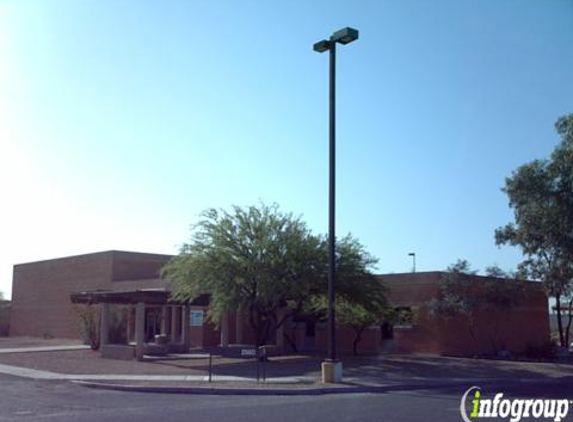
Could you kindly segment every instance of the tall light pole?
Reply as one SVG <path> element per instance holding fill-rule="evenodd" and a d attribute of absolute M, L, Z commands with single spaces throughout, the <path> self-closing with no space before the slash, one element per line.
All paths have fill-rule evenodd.
<path fill-rule="evenodd" d="M 412 272 L 415 273 L 416 271 L 416 254 L 413 252 L 412 252 L 407 255 L 412 256 L 413 260 L 413 267 Z"/>
<path fill-rule="evenodd" d="M 314 44 L 313 50 L 320 53 L 330 51 L 329 72 L 329 222 L 328 247 L 328 358 L 322 365 L 322 374 L 323 382 L 340 382 L 342 378 L 342 364 L 337 360 L 336 345 L 335 300 L 336 257 L 335 252 L 335 139 L 336 120 L 335 107 L 335 101 L 336 51 L 336 43 L 347 44 L 358 39 L 358 30 L 347 27 L 333 33 L 329 40 L 322 40 Z"/>

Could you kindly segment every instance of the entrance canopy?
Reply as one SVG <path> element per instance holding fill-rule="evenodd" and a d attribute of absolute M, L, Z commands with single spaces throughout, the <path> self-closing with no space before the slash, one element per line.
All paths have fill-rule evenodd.
<path fill-rule="evenodd" d="M 209 306 L 209 295 L 205 294 L 190 302 L 171 299 L 171 291 L 164 288 L 149 288 L 124 291 L 100 290 L 74 293 L 69 297 L 74 304 L 101 304 L 100 343 L 100 350 L 103 357 L 118 358 L 122 359 L 135 357 L 139 360 L 143 359 L 144 351 L 166 353 L 170 351 L 185 352 L 189 349 L 190 343 L 189 331 L 190 305 L 201 306 Z M 126 327 L 128 344 L 109 344 L 109 324 L 111 308 L 114 304 L 125 305 L 129 307 Z M 167 344 L 163 341 L 159 344 L 155 335 L 156 344 L 145 343 L 146 335 L 146 326 L 154 326 L 159 320 L 161 336 L 169 339 Z M 133 334 L 135 338 L 135 349 L 131 345 L 131 338 Z M 155 319 L 154 313 L 158 315 L 159 319 Z M 153 313 L 148 312 L 154 309 Z"/>
<path fill-rule="evenodd" d="M 185 304 L 201 306 L 208 306 L 209 302 L 209 295 L 205 294 L 201 295 L 197 298 L 190 302 L 175 300 L 171 298 L 171 291 L 164 288 L 152 288 L 148 289 L 140 289 L 125 291 L 99 290 L 74 293 L 70 296 L 72 303 L 89 304 L 107 303 L 120 304 L 131 304 L 144 303 L 148 305 Z"/>

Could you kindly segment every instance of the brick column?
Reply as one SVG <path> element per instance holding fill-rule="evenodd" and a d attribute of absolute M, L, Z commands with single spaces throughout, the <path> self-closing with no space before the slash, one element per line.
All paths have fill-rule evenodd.
<path fill-rule="evenodd" d="M 126 334 L 127 344 L 128 344 L 132 341 L 133 331 L 132 327 L 133 317 L 133 309 L 130 305 L 127 309 L 127 330 Z"/>
<path fill-rule="evenodd" d="M 228 314 L 229 313 L 225 312 L 222 317 L 222 318 L 220 326 L 221 333 L 220 334 L 220 343 L 221 347 L 227 347 L 229 343 L 229 321 Z"/>
<path fill-rule="evenodd" d="M 243 308 L 239 307 L 236 312 L 235 325 L 235 333 L 236 343 L 241 344 L 243 343 L 243 314 L 242 309 Z"/>
<path fill-rule="evenodd" d="M 178 339 L 177 322 L 177 307 L 172 305 L 171 310 L 171 341 L 172 343 L 176 343 Z"/>
<path fill-rule="evenodd" d="M 162 308 L 162 313 L 161 330 L 161 334 L 165 335 L 166 334 L 167 334 L 168 327 L 168 323 L 167 319 L 168 315 L 168 310 L 166 305 L 163 305 Z"/>
<path fill-rule="evenodd" d="M 136 354 L 136 358 L 139 360 L 143 359 L 144 346 L 145 330 L 145 303 L 140 302 L 136 304 L 135 327 Z"/>
<path fill-rule="evenodd" d="M 182 342 L 184 346 L 184 351 L 186 352 L 189 350 L 190 346 L 190 309 L 189 305 L 182 306 Z"/>
<path fill-rule="evenodd" d="M 284 338 L 284 334 L 286 322 L 283 322 L 283 323 L 280 327 L 276 329 L 276 343 L 277 347 L 281 350 L 284 350 L 285 344 Z M 286 309 L 284 308 L 280 308 L 277 312 L 277 323 L 280 323 L 284 317 L 286 313 Z"/>
<path fill-rule="evenodd" d="M 101 311 L 100 334 L 100 346 L 104 345 L 109 344 L 109 323 L 110 303 L 101 303 Z"/>

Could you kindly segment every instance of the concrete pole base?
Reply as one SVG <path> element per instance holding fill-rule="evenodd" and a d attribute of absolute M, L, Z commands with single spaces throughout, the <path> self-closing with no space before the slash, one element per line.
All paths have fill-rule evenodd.
<path fill-rule="evenodd" d="M 338 361 L 323 361 L 321 365 L 322 371 L 322 383 L 338 383 L 342 382 L 342 375 L 343 369 L 342 362 Z"/>

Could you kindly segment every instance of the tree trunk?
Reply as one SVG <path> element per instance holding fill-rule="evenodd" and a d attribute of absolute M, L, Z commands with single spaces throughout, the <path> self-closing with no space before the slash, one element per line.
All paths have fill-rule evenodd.
<path fill-rule="evenodd" d="M 573 297 L 572 297 L 568 305 L 568 319 L 567 326 L 565 334 L 566 344 L 566 346 L 569 350 L 570 344 L 570 333 L 573 320 L 573 308 L 572 310 L 573 304 Z"/>
<path fill-rule="evenodd" d="M 298 349 L 296 345 L 296 339 L 291 338 L 287 333 L 285 329 L 284 333 L 284 337 L 289 345 L 295 353 L 298 353 Z M 294 330 L 295 336 L 297 331 L 298 326 L 298 322 L 295 322 Z"/>
<path fill-rule="evenodd" d="M 361 327 L 357 329 L 355 328 L 356 335 L 354 340 L 353 343 L 353 355 L 356 356 L 358 355 L 358 345 L 362 339 L 362 332 L 364 331 L 365 327 Z"/>
<path fill-rule="evenodd" d="M 299 351 L 296 345 L 296 343 L 285 331 L 284 336 L 284 337 L 291 348 L 293 352 L 298 353 Z"/>
<path fill-rule="evenodd" d="M 256 346 L 257 348 L 263 345 L 264 328 L 261 314 L 257 310 L 256 317 L 257 326 L 256 337 Z"/>
<path fill-rule="evenodd" d="M 258 347 L 260 346 L 260 317 L 259 312 L 253 307 L 255 306 L 250 306 L 249 309 L 249 321 L 254 333 L 255 333 L 255 342 L 256 342 L 255 346 Z"/>
<path fill-rule="evenodd" d="M 560 293 L 555 295 L 556 301 L 556 306 L 557 318 L 558 328 L 559 332 L 560 346 L 565 347 L 566 347 L 564 332 L 563 325 L 561 309 L 561 297 Z"/>

